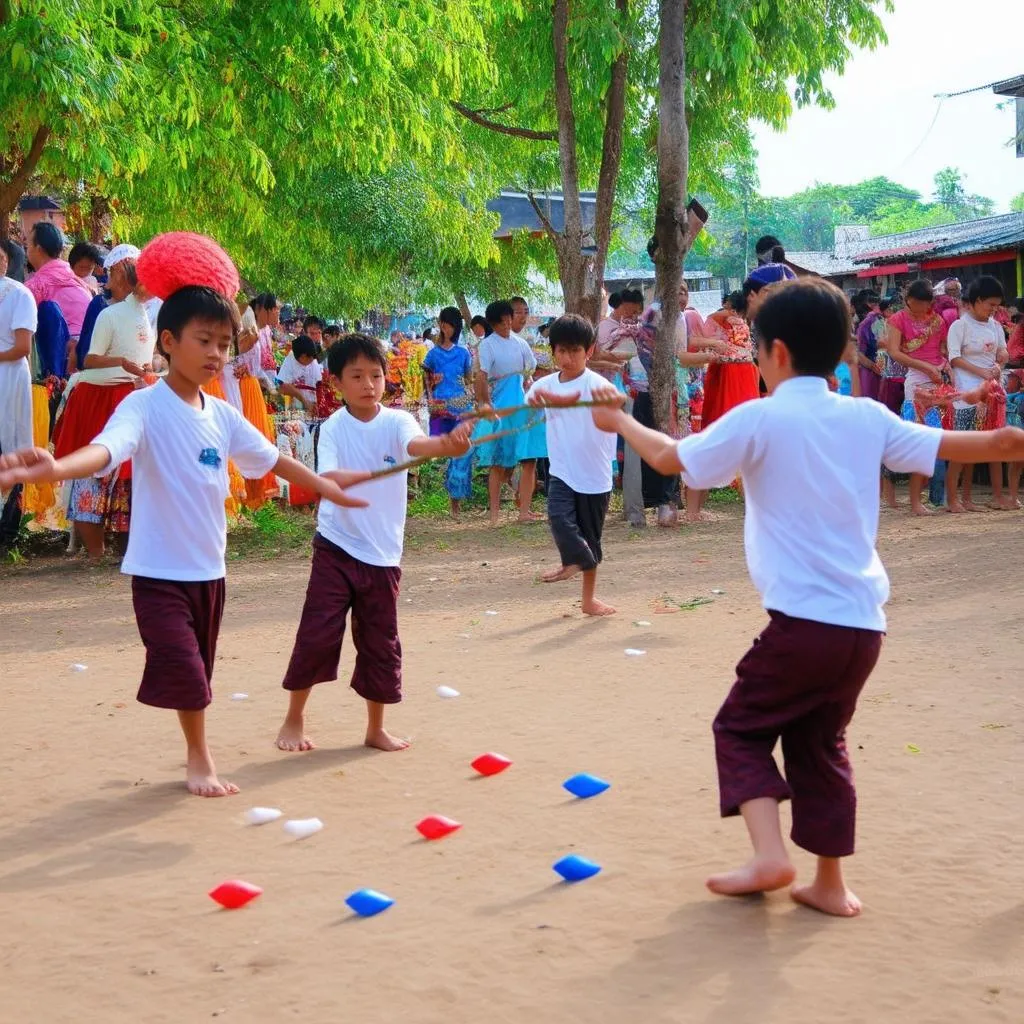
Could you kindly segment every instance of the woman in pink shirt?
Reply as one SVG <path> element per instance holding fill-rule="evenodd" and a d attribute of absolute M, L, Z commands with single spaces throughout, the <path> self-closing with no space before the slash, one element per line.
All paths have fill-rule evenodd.
<path fill-rule="evenodd" d="M 35 271 L 25 282 L 38 305 L 46 301 L 53 301 L 58 305 L 67 324 L 71 338 L 72 348 L 79 337 L 87 308 L 93 296 L 82 280 L 76 276 L 69 263 L 61 258 L 65 240 L 60 230 L 50 222 L 40 221 L 31 228 L 27 249 L 28 259 Z"/>
<path fill-rule="evenodd" d="M 915 402 L 916 393 L 919 388 L 924 390 L 950 382 L 950 372 L 947 354 L 948 323 L 934 309 L 934 295 L 930 281 L 916 280 L 908 286 L 905 302 L 906 308 L 889 318 L 885 338 L 885 347 L 892 360 L 907 368 L 904 403 L 904 417 L 909 418 L 910 409 L 914 409 L 914 418 L 921 422 L 921 405 Z M 922 491 L 925 477 L 911 473 L 910 482 L 911 511 L 916 515 L 933 514 L 922 503 Z"/>

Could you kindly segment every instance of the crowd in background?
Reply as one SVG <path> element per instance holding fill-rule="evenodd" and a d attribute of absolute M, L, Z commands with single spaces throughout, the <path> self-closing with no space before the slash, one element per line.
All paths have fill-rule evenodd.
<path fill-rule="evenodd" d="M 155 331 L 159 302 L 148 295 L 134 272 L 139 249 L 125 243 L 106 249 L 82 241 L 70 247 L 54 224 L 39 221 L 30 231 L 24 250 L 11 240 L 0 244 L 0 451 L 51 443 L 58 456 L 91 441 L 126 395 L 155 381 L 164 370 Z M 835 391 L 881 402 L 901 416 L 960 430 L 1020 422 L 1024 403 L 1024 298 L 1007 301 L 995 279 L 980 277 L 963 290 L 960 281 L 914 281 L 884 298 L 867 288 L 851 296 L 855 335 L 829 383 Z M 394 331 L 380 341 L 387 357 L 386 404 L 412 411 L 433 436 L 451 431 L 472 407 L 516 408 L 533 380 L 552 370 L 544 322 L 528 333 L 529 302 L 521 296 L 491 302 L 484 314 L 466 319 L 459 309 L 447 306 L 422 333 Z M 264 294 L 239 298 L 240 329 L 232 359 L 208 390 L 232 404 L 280 448 L 315 467 L 318 425 L 340 407 L 327 367 L 327 350 L 348 328 Z M 757 243 L 757 265 L 739 289 L 722 297 L 721 307 L 705 319 L 691 304 L 685 280 L 678 295 L 671 431 L 677 437 L 710 427 L 734 406 L 762 395 L 755 316 L 771 286 L 794 277 L 778 239 L 767 235 Z M 502 502 L 514 494 L 517 522 L 536 522 L 535 499 L 546 487 L 546 453 L 543 419 L 525 410 L 482 430 L 473 452 L 448 464 L 443 480 L 456 518 L 473 492 L 473 479 L 486 477 L 490 519 L 500 523 Z M 131 509 L 131 464 L 108 477 L 8 495 L 3 508 L 2 535 L 10 540 L 26 512 L 50 528 L 65 529 L 93 556 L 102 555 L 106 536 L 126 533 Z M 642 424 L 655 426 L 650 390 L 655 335 L 664 312 L 637 289 L 609 294 L 588 365 L 624 394 L 630 413 Z M 628 523 L 641 528 L 651 508 L 660 527 L 703 520 L 705 495 L 653 470 L 619 440 L 614 469 Z M 930 491 L 931 502 L 957 512 L 975 510 L 971 475 L 958 466 L 937 466 Z M 255 508 L 279 496 L 297 505 L 311 499 L 272 477 L 249 482 L 232 472 L 229 506 Z M 1016 508 L 1021 466 L 989 467 L 995 508 Z M 913 512 L 927 515 L 923 477 L 908 480 Z M 884 492 L 893 507 L 900 478 L 884 473 Z M 962 395 L 988 381 L 983 401 L 967 402 Z"/>

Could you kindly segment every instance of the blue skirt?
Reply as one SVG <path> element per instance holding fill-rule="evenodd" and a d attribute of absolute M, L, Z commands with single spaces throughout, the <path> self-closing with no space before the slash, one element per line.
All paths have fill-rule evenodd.
<path fill-rule="evenodd" d="M 513 468 L 522 460 L 547 457 L 546 433 L 542 410 L 524 410 L 497 420 L 481 420 L 474 431 L 474 438 L 511 430 L 517 431 L 508 436 L 484 443 L 476 448 L 478 466 L 485 468 L 492 467 Z M 522 377 L 515 375 L 496 381 L 492 388 L 491 403 L 496 410 L 522 405 L 525 399 Z M 523 430 L 529 422 L 533 425 Z"/>

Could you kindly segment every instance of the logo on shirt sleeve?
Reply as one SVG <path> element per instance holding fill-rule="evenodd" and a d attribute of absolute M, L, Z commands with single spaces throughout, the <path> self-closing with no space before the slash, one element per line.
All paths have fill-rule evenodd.
<path fill-rule="evenodd" d="M 205 448 L 200 452 L 198 461 L 202 465 L 217 469 L 221 468 L 222 460 L 215 448 Z"/>
<path fill-rule="evenodd" d="M 389 455 L 385 455 L 383 460 L 386 465 L 393 466 L 397 464 L 396 459 Z"/>

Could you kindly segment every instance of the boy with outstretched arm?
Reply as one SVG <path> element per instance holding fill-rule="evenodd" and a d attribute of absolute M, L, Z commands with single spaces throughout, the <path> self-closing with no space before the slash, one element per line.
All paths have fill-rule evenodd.
<path fill-rule="evenodd" d="M 308 751 L 315 747 L 305 731 L 304 710 L 314 684 L 336 680 L 348 612 L 352 610 L 352 636 L 357 655 L 350 685 L 368 703 L 367 746 L 391 752 L 406 748 L 409 742 L 384 730 L 384 708 L 401 700 L 401 646 L 398 634 L 397 610 L 406 515 L 407 472 L 398 472 L 367 483 L 359 491 L 373 505 L 373 515 L 352 515 L 325 502 L 320 505 L 309 584 L 295 643 L 283 685 L 290 695 L 287 713 L 275 743 L 284 751 Z M 459 456 L 469 451 L 473 421 L 468 420 L 448 434 L 427 438 L 410 412 L 381 406 L 388 363 L 378 341 L 363 334 L 348 334 L 328 351 L 328 369 L 345 405 L 321 425 L 318 453 L 321 474 L 349 464 L 369 475 L 417 458 Z"/>
<path fill-rule="evenodd" d="M 271 471 L 295 485 L 315 491 L 328 503 L 362 507 L 366 502 L 343 493 L 342 487 L 366 478 L 366 474 L 333 473 L 320 477 L 295 460 L 283 455 L 230 405 L 201 391 L 222 372 L 241 325 L 234 297 L 238 290 L 238 276 L 226 255 L 209 239 L 177 233 L 156 238 L 139 257 L 138 276 L 152 294 L 164 299 L 157 320 L 158 346 L 170 365 L 166 378 L 125 398 L 93 442 L 58 460 L 44 448 L 29 449 L 0 457 L 0 492 L 19 482 L 53 482 L 105 475 L 130 458 L 133 471 L 132 506 L 128 545 L 120 571 L 132 577 L 132 598 L 138 629 L 146 649 L 146 660 L 137 700 L 148 705 L 176 710 L 187 748 L 186 786 L 195 796 L 216 797 L 238 793 L 238 786 L 219 778 L 205 735 L 205 709 L 212 700 L 211 681 L 225 597 L 226 499 L 229 495 L 228 460 L 247 478 L 260 478 Z"/>
<path fill-rule="evenodd" d="M 883 609 L 890 585 L 875 548 L 879 511 L 879 467 L 928 475 L 937 458 L 966 463 L 1016 460 L 1024 456 L 1024 431 L 1012 427 L 990 432 L 947 432 L 902 421 L 879 403 L 829 393 L 827 379 L 842 356 L 850 334 L 849 310 L 843 292 L 825 281 L 809 278 L 774 286 L 756 317 L 761 337 L 757 360 L 770 397 L 738 406 L 705 431 L 677 442 L 606 406 L 592 410 L 594 421 L 604 430 L 622 435 L 659 473 L 682 473 L 686 485 L 701 490 L 726 485 L 741 474 L 746 498 L 745 545 L 751 575 L 771 621 L 736 667 L 737 680 L 713 723 L 722 816 L 742 814 L 754 849 L 752 860 L 740 868 L 708 878 L 711 891 L 734 896 L 790 886 L 796 875 L 781 835 L 778 801 L 792 799 L 792 841 L 817 856 L 817 873 L 811 884 L 792 888 L 793 899 L 822 912 L 847 917 L 858 915 L 862 905 L 844 881 L 841 862 L 854 852 L 856 794 L 844 735 L 859 695 L 878 658 L 886 625 Z M 780 738 L 785 766 L 784 779 L 772 755 Z"/>

